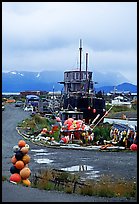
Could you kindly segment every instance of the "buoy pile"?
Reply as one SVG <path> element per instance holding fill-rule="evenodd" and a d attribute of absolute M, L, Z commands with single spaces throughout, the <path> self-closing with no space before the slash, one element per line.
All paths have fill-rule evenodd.
<path fill-rule="evenodd" d="M 62 126 L 61 130 L 66 130 L 70 131 L 79 130 L 85 130 L 89 129 L 89 126 L 85 125 L 83 121 L 84 120 L 76 120 L 72 118 L 68 118 L 66 121 L 65 119 L 64 126 Z"/>
<path fill-rule="evenodd" d="M 21 183 L 26 186 L 30 186 L 31 184 L 30 180 L 29 179 L 30 173 L 31 175 L 31 170 L 29 169 L 28 164 L 30 161 L 30 156 L 28 154 L 29 149 L 29 145 L 23 140 L 20 140 L 18 143 L 18 145 L 15 145 L 13 148 L 14 154 L 11 159 L 11 163 L 13 164 L 10 169 L 10 171 L 12 175 L 10 177 L 10 182 L 17 184 L 17 183 Z"/>

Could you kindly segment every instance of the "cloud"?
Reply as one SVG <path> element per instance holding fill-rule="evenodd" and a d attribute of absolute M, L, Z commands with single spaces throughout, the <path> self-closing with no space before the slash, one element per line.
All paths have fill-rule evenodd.
<path fill-rule="evenodd" d="M 55 69 L 66 70 L 73 66 L 76 67 L 78 63 L 78 55 L 79 39 L 83 38 L 83 52 L 89 52 L 89 63 L 92 68 L 98 69 L 102 72 L 112 71 L 118 71 L 122 74 L 126 75 L 131 78 L 130 74 L 132 69 L 132 80 L 136 82 L 137 50 L 137 4 L 133 2 L 63 2 L 2 2 L 2 53 L 2 70 L 12 70 L 13 67 L 18 70 L 28 70 Z"/>

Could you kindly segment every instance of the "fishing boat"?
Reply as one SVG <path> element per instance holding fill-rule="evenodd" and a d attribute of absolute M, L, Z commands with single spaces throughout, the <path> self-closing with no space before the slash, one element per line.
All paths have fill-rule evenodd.
<path fill-rule="evenodd" d="M 82 68 L 82 40 L 80 40 L 80 45 L 79 49 L 80 57 L 80 65 L 78 69 L 78 66 L 75 70 L 65 71 L 64 74 L 64 81 L 60 82 L 59 83 L 64 85 L 63 102 L 63 108 L 64 110 L 75 111 L 73 114 L 78 111 L 83 113 L 83 120 L 84 118 L 86 123 L 92 123 L 96 117 L 95 123 L 100 120 L 106 112 L 105 107 L 105 101 L 102 95 L 103 94 L 96 95 L 94 89 L 94 82 L 92 79 L 92 71 L 88 71 L 88 53 L 86 53 L 86 64 L 85 68 L 86 69 Z M 101 122 L 103 122 L 102 119 Z"/>

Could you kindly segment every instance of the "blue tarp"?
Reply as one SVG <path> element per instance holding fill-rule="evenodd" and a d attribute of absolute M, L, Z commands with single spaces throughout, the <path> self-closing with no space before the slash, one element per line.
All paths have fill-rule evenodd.
<path fill-rule="evenodd" d="M 125 131 L 123 130 L 128 131 L 129 128 L 129 130 L 133 130 L 133 131 L 135 130 L 127 125 L 123 124 L 113 124 L 112 129 L 116 129 L 115 128 L 119 130 L 120 131 Z"/>
<path fill-rule="evenodd" d="M 39 99 L 39 96 L 35 95 L 28 95 L 27 94 L 26 99 Z"/>

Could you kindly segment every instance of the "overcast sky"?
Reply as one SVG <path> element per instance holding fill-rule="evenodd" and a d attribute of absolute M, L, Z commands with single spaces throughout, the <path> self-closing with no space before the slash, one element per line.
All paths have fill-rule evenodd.
<path fill-rule="evenodd" d="M 88 51 L 88 66 L 90 71 L 96 70 L 103 73 L 114 72 L 121 74 L 130 82 L 137 85 L 137 2 L 56 2 L 2 2 L 2 71 L 11 71 L 15 70 L 20 71 L 34 71 L 39 72 L 45 70 L 61 70 L 65 71 L 78 69 L 79 65 L 79 42 L 82 38 L 83 49 L 82 58 L 82 67 L 85 67 L 85 56 Z"/>

